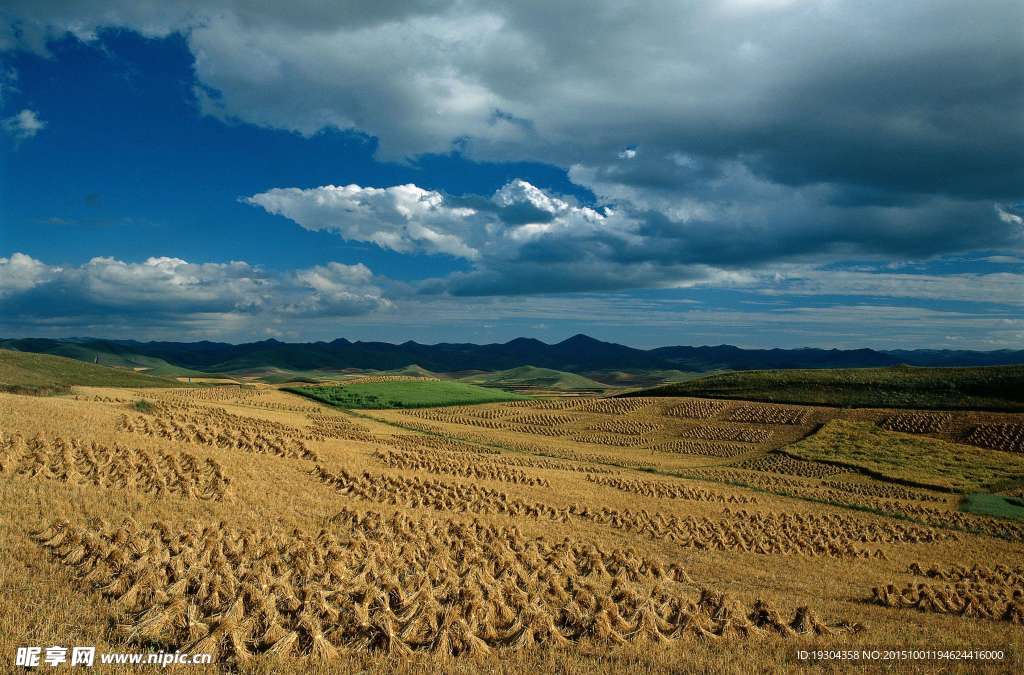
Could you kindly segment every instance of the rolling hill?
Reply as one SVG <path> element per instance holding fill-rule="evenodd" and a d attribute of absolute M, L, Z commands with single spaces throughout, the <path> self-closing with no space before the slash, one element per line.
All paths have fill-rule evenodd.
<path fill-rule="evenodd" d="M 0 390 L 16 393 L 44 394 L 61 393 L 69 390 L 71 385 L 123 387 L 164 387 L 181 386 L 175 381 L 128 370 L 87 363 L 60 356 L 19 352 L 0 348 Z"/>
<path fill-rule="evenodd" d="M 494 387 L 510 390 L 535 390 L 597 392 L 610 388 L 606 384 L 572 373 L 527 365 L 503 371 L 477 374 L 462 378 L 458 381 L 481 386 Z"/>
<path fill-rule="evenodd" d="M 171 377 L 180 376 L 201 376 L 208 373 L 170 364 L 161 357 L 143 354 L 129 347 L 103 341 L 69 339 L 65 340 L 35 339 L 23 340 L 0 340 L 0 349 L 9 349 L 24 352 L 49 354 L 100 365 L 130 369 L 145 369 L 146 374 Z"/>
<path fill-rule="evenodd" d="M 767 370 L 724 373 L 627 393 L 621 396 L 687 396 L 755 400 L 773 402 L 865 407 L 975 409 L 1024 411 L 1024 366 L 1000 366 L 969 368 L 919 368 L 902 366 L 891 368 L 808 370 Z"/>
<path fill-rule="evenodd" d="M 440 378 L 439 374 L 430 371 L 416 364 L 411 364 L 411 365 L 400 368 L 387 371 L 383 374 L 393 375 L 432 378 Z"/>

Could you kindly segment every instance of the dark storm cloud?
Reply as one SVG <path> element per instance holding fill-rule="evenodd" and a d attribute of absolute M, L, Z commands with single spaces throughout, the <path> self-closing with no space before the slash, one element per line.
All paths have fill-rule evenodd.
<path fill-rule="evenodd" d="M 545 10 L 532 3 L 515 5 L 512 22 L 542 47 L 548 69 L 545 90 L 554 102 L 569 103 L 563 130 L 582 163 L 608 162 L 618 144 L 633 143 L 644 153 L 658 157 L 678 151 L 709 159 L 742 158 L 759 176 L 790 185 L 833 183 L 899 193 L 940 193 L 970 198 L 1006 199 L 1019 195 L 1024 154 L 1024 53 L 1018 27 L 1024 23 L 1024 6 L 1016 2 L 796 3 L 662 3 L 643 12 L 580 10 L 584 29 L 571 30 L 562 3 Z M 589 94 L 581 101 L 555 90 L 559 81 L 572 93 L 578 86 Z M 646 186 L 659 186 L 664 179 L 648 171 Z M 607 87 L 604 94 L 591 88 L 599 82 Z"/>
<path fill-rule="evenodd" d="M 255 4 L 228 0 L 171 4 L 118 0 L 99 2 L 8 2 L 6 14 L 23 32 L 53 35 L 68 29 L 85 36 L 107 24 L 155 34 L 187 30 L 201 84 L 220 93 L 219 114 L 309 133 L 325 127 L 357 128 L 380 138 L 382 152 L 393 157 L 447 151 L 457 144 L 482 157 L 539 159 L 564 166 L 609 162 L 621 148 L 632 144 L 653 157 L 679 152 L 713 160 L 742 158 L 758 176 L 793 186 L 827 182 L 861 188 L 863 200 L 880 193 L 932 193 L 1001 200 L 1018 197 L 1024 169 L 1024 50 L 1020 36 L 1024 7 L 1016 1 L 820 2 L 611 2 L 401 2 Z M 657 188 L 665 179 L 650 170 L 645 185 Z"/>
<path fill-rule="evenodd" d="M 497 221 L 512 226 L 530 223 L 544 223 L 549 222 L 554 218 L 553 214 L 528 202 L 518 202 L 506 205 L 496 205 L 491 197 L 480 195 L 462 195 L 456 196 L 446 195 L 445 199 L 446 203 L 453 207 L 469 208 L 479 212 L 492 213 Z"/>

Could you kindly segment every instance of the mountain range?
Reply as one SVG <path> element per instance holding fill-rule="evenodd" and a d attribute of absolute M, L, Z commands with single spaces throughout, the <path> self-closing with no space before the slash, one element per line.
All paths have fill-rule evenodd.
<path fill-rule="evenodd" d="M 311 371 L 355 369 L 366 370 L 390 370 L 416 365 L 434 372 L 497 371 L 528 365 L 578 373 L 659 370 L 698 372 L 725 370 L 905 366 L 976 366 L 1024 364 L 1024 350 L 974 351 L 955 350 L 789 349 L 744 349 L 730 345 L 708 346 L 670 346 L 644 350 L 602 341 L 580 334 L 553 345 L 530 338 L 517 338 L 506 343 L 484 344 L 458 343 L 422 344 L 411 341 L 398 343 L 351 341 L 341 338 L 329 342 L 287 343 L 273 339 L 243 344 L 215 342 L 148 342 L 86 338 L 50 339 L 46 338 L 0 339 L 0 348 L 58 355 L 110 365 L 145 368 L 152 372 L 192 371 L 211 373 L 240 373 L 259 370 Z"/>

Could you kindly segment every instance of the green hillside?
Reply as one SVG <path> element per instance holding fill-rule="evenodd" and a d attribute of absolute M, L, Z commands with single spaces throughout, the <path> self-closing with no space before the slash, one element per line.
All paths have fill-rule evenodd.
<path fill-rule="evenodd" d="M 885 368 L 841 369 L 810 369 L 743 371 L 720 374 L 628 393 L 623 396 L 687 396 L 755 400 L 775 402 L 864 407 L 898 407 L 949 409 L 974 409 L 1024 411 L 1024 365 L 963 368 L 930 368 L 905 366 Z"/>
<path fill-rule="evenodd" d="M 411 365 L 399 369 L 382 371 L 378 370 L 345 369 L 303 370 L 292 370 L 269 367 L 235 372 L 234 375 L 255 378 L 268 384 L 302 383 L 316 384 L 342 381 L 348 378 L 378 375 L 393 375 L 443 379 L 444 377 L 416 365 Z"/>
<path fill-rule="evenodd" d="M 910 483 L 960 492 L 976 492 L 1024 477 L 1024 455 L 979 448 L 924 436 L 883 430 L 870 423 L 833 419 L 816 433 L 784 449 L 785 453 L 810 461 L 821 461 L 860 469 L 897 482 Z"/>
<path fill-rule="evenodd" d="M 136 353 L 127 348 L 109 343 L 94 342 L 84 343 L 69 341 L 34 341 L 30 352 L 21 346 L 24 341 L 9 341 L 0 341 L 0 349 L 9 349 L 26 353 L 39 353 L 65 357 L 88 363 L 129 369 L 144 368 L 147 374 L 167 377 L 188 376 L 204 376 L 209 374 L 174 365 L 163 359 Z"/>
<path fill-rule="evenodd" d="M 704 372 L 692 372 L 669 369 L 635 369 L 631 370 L 608 370 L 588 371 L 581 374 L 585 376 L 613 387 L 631 388 L 640 387 L 652 387 L 660 385 L 681 382 L 707 376 L 712 373 Z"/>
<path fill-rule="evenodd" d="M 401 368 L 387 371 L 383 371 L 383 374 L 405 376 L 432 378 L 441 378 L 441 376 L 422 367 L 416 364 L 412 364 Z"/>
<path fill-rule="evenodd" d="M 26 353 L 0 349 L 0 391 L 34 394 L 50 394 L 67 392 L 72 385 L 123 387 L 163 387 L 180 386 L 175 381 L 122 369 L 87 363 L 68 358 L 46 354 Z"/>
<path fill-rule="evenodd" d="M 477 404 L 516 400 L 530 398 L 518 394 L 451 381 L 395 381 L 385 382 L 299 387 L 291 387 L 286 390 L 332 405 L 344 408 L 384 409 L 391 408 L 409 408 Z"/>
<path fill-rule="evenodd" d="M 607 385 L 577 374 L 532 366 L 523 366 L 508 370 L 477 374 L 462 378 L 460 382 L 488 387 L 495 387 L 509 389 L 525 389 L 559 391 L 599 391 L 607 389 Z"/>

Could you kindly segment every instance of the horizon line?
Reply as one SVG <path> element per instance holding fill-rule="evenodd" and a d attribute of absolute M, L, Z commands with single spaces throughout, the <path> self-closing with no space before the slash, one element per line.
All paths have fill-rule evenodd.
<path fill-rule="evenodd" d="M 584 333 L 577 333 L 567 338 L 550 343 L 535 337 L 519 336 L 503 342 L 445 342 L 425 343 L 410 339 L 402 342 L 392 342 L 385 340 L 351 340 L 342 336 L 329 340 L 315 340 L 290 342 L 271 337 L 265 339 L 236 342 L 206 339 L 190 340 L 142 340 L 131 338 L 118 338 L 87 336 L 45 337 L 36 336 L 14 337 L 0 337 L 0 341 L 36 340 L 114 342 L 131 342 L 141 344 L 168 343 L 177 344 L 199 344 L 204 343 L 228 345 L 236 347 L 266 343 L 294 345 L 330 344 L 341 341 L 351 344 L 384 344 L 398 347 L 411 343 L 419 346 L 434 347 L 445 345 L 470 345 L 479 347 L 497 345 L 506 345 L 519 341 L 536 342 L 548 347 L 557 346 L 579 338 L 585 338 L 594 342 L 647 352 L 659 349 L 678 348 L 700 349 L 731 348 L 746 351 L 832 351 L 843 352 L 870 351 L 880 353 L 903 352 L 958 352 L 991 353 L 1024 351 L 1024 345 L 1020 348 L 976 349 L 966 349 L 911 347 L 876 348 L 872 347 L 813 347 L 809 346 L 787 347 L 743 347 L 728 343 L 695 345 L 691 344 L 668 344 L 652 347 L 640 347 L 598 339 Z"/>

